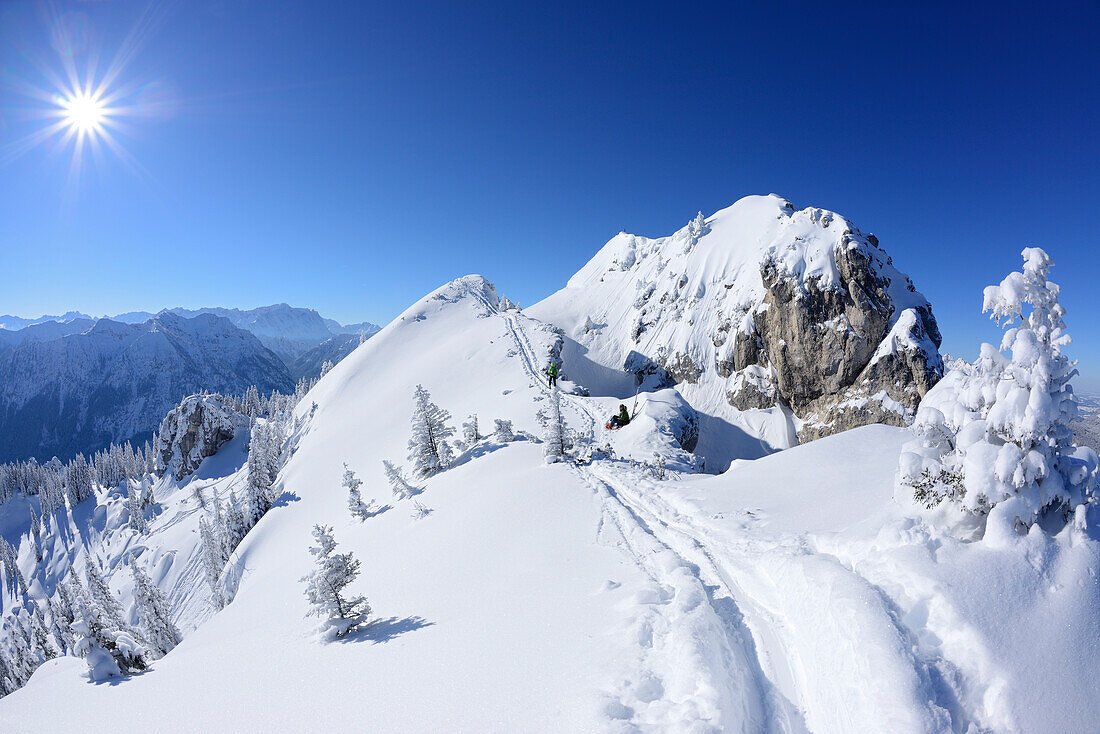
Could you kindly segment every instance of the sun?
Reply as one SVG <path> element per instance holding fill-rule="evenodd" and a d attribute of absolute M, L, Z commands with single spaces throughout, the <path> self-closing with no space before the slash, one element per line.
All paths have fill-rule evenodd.
<path fill-rule="evenodd" d="M 60 99 L 59 103 L 63 112 L 63 120 L 72 132 L 84 135 L 91 135 L 101 132 L 108 115 L 108 111 L 100 95 L 84 91 L 78 91 Z"/>

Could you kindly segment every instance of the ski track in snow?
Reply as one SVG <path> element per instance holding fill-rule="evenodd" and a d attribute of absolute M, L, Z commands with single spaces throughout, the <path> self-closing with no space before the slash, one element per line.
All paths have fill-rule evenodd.
<path fill-rule="evenodd" d="M 752 537 L 747 532 L 716 532 L 699 519 L 680 512 L 663 498 L 656 483 L 640 477 L 641 473 L 606 460 L 574 468 L 605 501 L 599 540 L 620 546 L 654 581 L 657 597 L 649 603 L 639 598 L 635 631 L 639 649 L 634 678 L 625 680 L 605 709 L 610 717 L 622 720 L 623 731 L 686 730 L 705 722 L 720 730 L 795 732 L 867 730 L 868 725 L 882 726 L 879 731 L 967 731 L 974 717 L 964 712 L 948 680 L 952 665 L 943 659 L 919 655 L 918 640 L 926 630 L 909 628 L 885 591 L 835 556 L 808 548 L 799 538 Z M 830 580 L 829 600 L 839 597 L 839 615 L 832 619 L 833 603 L 814 606 L 813 615 L 790 623 L 785 617 L 791 585 L 778 586 L 773 568 L 810 588 L 823 577 Z M 550 394 L 519 313 L 501 312 L 530 379 Z M 879 670 L 889 671 L 882 681 L 902 684 L 892 691 L 880 686 L 875 695 L 886 700 L 882 705 L 850 708 L 844 704 L 860 681 L 871 682 Z M 585 398 L 560 392 L 563 409 L 597 433 L 604 430 L 596 408 Z M 852 670 L 821 671 L 821 664 L 798 653 L 806 649 L 806 628 L 825 660 L 850 660 Z M 864 626 L 878 630 L 895 643 L 884 648 L 868 645 L 857 651 L 850 630 Z M 905 716 L 915 708 L 924 710 L 922 719 Z M 684 648 L 683 636 L 695 643 Z M 842 680 L 850 672 L 857 680 Z"/>

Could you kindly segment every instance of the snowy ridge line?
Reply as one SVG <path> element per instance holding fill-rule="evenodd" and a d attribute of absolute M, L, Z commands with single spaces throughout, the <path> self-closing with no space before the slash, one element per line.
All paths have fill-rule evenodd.
<path fill-rule="evenodd" d="M 635 691 L 622 690 L 606 709 L 613 718 L 627 718 L 660 730 L 708 719 L 724 730 L 794 732 L 805 731 L 805 726 L 795 726 L 788 714 L 791 705 L 777 701 L 774 688 L 762 673 L 754 649 L 748 645 L 736 609 L 725 611 L 699 574 L 698 567 L 689 562 L 655 534 L 649 525 L 622 499 L 611 484 L 590 468 L 577 466 L 572 468 L 603 500 L 604 518 L 610 518 L 623 541 L 617 544 L 658 587 L 660 602 L 643 612 L 638 624 L 639 643 L 645 650 L 640 654 L 645 670 Z M 683 655 L 684 622 L 671 617 L 691 615 L 686 626 L 699 631 L 700 635 L 689 634 L 695 671 L 707 682 L 690 691 L 692 675 L 671 682 L 674 690 L 687 697 L 661 706 L 655 704 L 658 691 L 664 696 L 668 684 L 655 673 L 660 668 L 684 675 L 675 659 L 666 661 L 663 667 L 657 656 Z M 513 314 L 502 314 L 527 372 L 545 394 L 551 392 L 538 373 L 529 339 Z M 591 426 L 599 429 L 599 421 L 583 404 L 583 399 L 562 394 L 564 404 Z M 664 639 L 654 642 L 654 615 L 664 626 Z M 639 713 L 627 703 L 632 700 L 647 704 L 645 712 Z M 700 710 L 698 701 L 705 702 L 713 710 Z M 707 649 L 709 643 L 717 644 L 717 655 Z M 669 609 L 655 615 L 652 610 Z M 599 535 L 605 525 L 602 517 Z"/>
<path fill-rule="evenodd" d="M 754 671 L 755 697 L 765 712 L 768 731 L 853 731 L 878 726 L 897 731 L 964 731 L 981 718 L 962 710 L 959 693 L 943 672 L 953 667 L 948 660 L 922 658 L 916 641 L 920 632 L 908 628 L 887 592 L 833 555 L 814 553 L 802 539 L 771 539 L 765 544 L 742 535 L 731 545 L 662 499 L 656 486 L 647 481 L 650 492 L 640 492 L 639 476 L 621 477 L 601 463 L 574 469 L 606 499 L 605 507 L 628 547 L 624 548 L 652 579 L 650 555 L 671 554 L 677 567 L 686 568 L 705 593 L 709 607 L 722 622 L 722 645 L 741 667 L 735 670 L 726 667 L 727 675 L 740 678 L 738 684 L 726 679 L 726 694 L 740 698 L 742 717 L 752 710 L 745 703 L 745 674 Z M 845 703 L 853 691 L 832 684 L 833 671 L 823 671 L 814 658 L 839 659 L 811 647 L 807 671 L 804 640 L 797 640 L 783 613 L 783 591 L 764 569 L 755 568 L 762 560 L 779 552 L 782 558 L 778 565 L 810 586 L 825 574 L 841 585 L 844 596 L 868 606 L 869 610 L 843 610 L 860 612 L 861 625 L 873 626 L 892 642 L 886 654 L 868 670 L 892 669 L 899 685 L 888 693 L 901 697 L 897 705 L 852 711 Z M 549 392 L 536 367 L 531 344 L 516 315 L 503 314 L 526 369 L 545 394 Z M 563 405 L 599 431 L 603 428 L 583 398 L 561 393 Z M 831 652 L 842 654 L 851 644 L 843 633 L 852 623 L 828 618 Z M 627 540 L 627 528 L 633 528 L 650 537 L 648 553 Z M 869 651 L 851 656 L 858 671 L 860 662 L 866 664 Z M 912 710 L 924 710 L 920 721 L 905 717 Z M 751 595 L 738 579 L 753 580 Z M 814 609 L 815 614 L 830 608 L 827 602 Z M 729 550 L 720 556 L 707 548 Z M 814 627 L 814 618 L 800 620 Z M 819 624 L 814 636 L 824 631 Z"/>

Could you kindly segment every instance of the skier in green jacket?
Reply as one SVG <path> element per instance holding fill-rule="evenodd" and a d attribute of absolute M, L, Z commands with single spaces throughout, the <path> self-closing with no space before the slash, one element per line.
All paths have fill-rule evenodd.
<path fill-rule="evenodd" d="M 548 378 L 548 386 L 552 387 L 556 385 L 557 376 L 559 372 L 559 368 L 557 364 L 551 361 L 547 370 Z"/>

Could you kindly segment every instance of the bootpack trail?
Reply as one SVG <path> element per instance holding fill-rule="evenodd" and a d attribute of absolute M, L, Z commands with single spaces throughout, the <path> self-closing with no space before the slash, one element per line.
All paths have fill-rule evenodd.
<path fill-rule="evenodd" d="M 816 551 L 805 537 L 753 532 L 753 528 L 699 516 L 688 503 L 671 501 L 645 470 L 608 458 L 571 468 L 603 499 L 604 516 L 599 540 L 619 545 L 659 586 L 661 603 L 646 608 L 638 626 L 643 630 L 638 678 L 649 681 L 648 691 L 620 690 L 608 711 L 642 728 L 684 727 L 690 721 L 708 720 L 723 730 L 787 732 L 867 730 L 868 726 L 897 731 L 924 730 L 966 731 L 974 717 L 961 709 L 958 695 L 939 672 L 945 661 L 919 656 L 916 639 L 923 631 L 910 629 L 882 590 L 834 556 Z M 526 332 L 528 317 L 512 312 L 501 312 L 528 376 L 549 396 L 551 389 L 541 377 L 540 362 Z M 595 400 L 559 391 L 563 412 L 601 441 L 607 434 Z M 850 705 L 860 684 L 873 686 L 880 701 L 864 707 Z M 861 645 L 854 638 L 859 629 L 874 629 L 887 644 Z M 699 681 L 696 685 L 653 684 L 662 672 Z M 685 657 L 681 638 L 691 636 L 700 648 Z M 792 597 L 800 594 L 810 599 L 800 605 Z"/>

